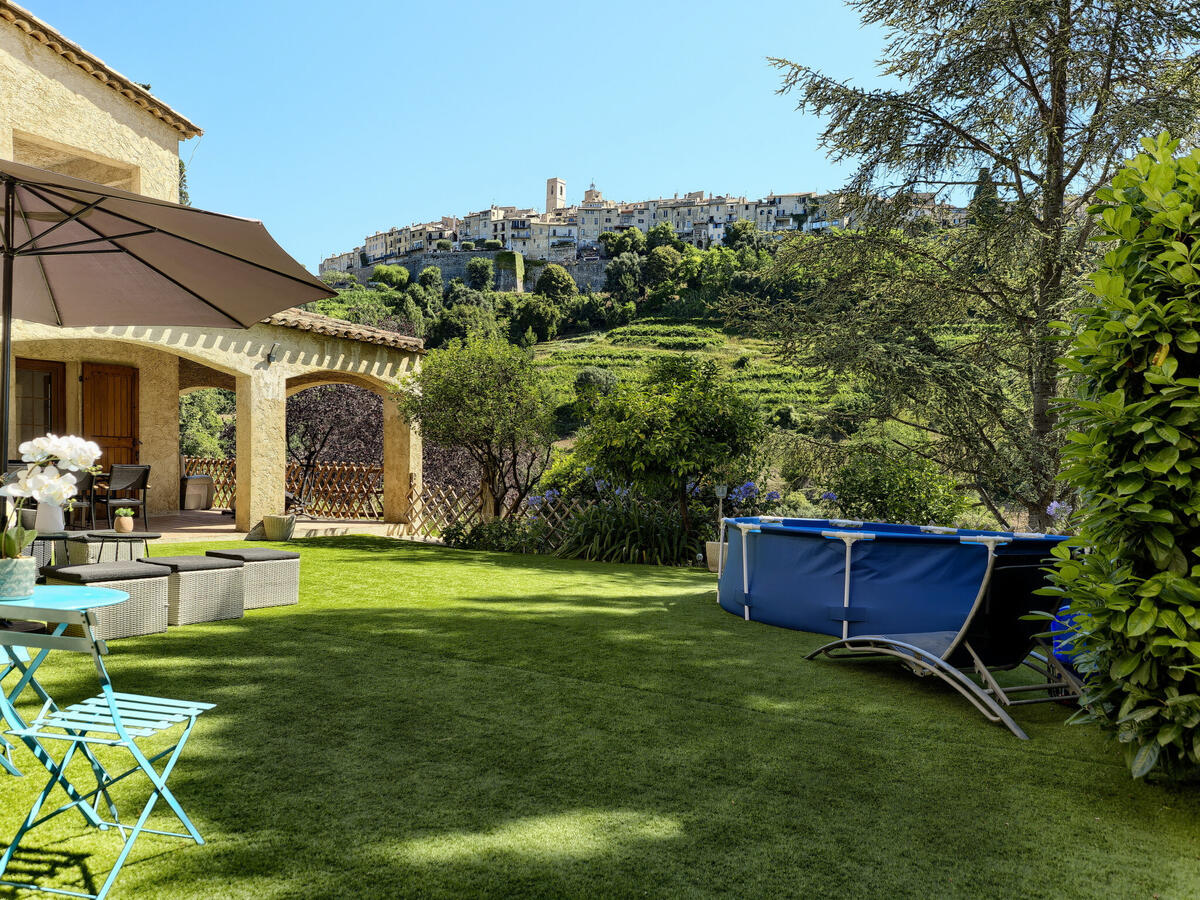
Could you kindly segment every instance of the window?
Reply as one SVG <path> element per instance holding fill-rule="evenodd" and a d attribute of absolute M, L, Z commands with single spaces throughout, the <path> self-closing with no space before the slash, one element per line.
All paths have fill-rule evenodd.
<path fill-rule="evenodd" d="M 48 432 L 61 433 L 65 430 L 65 364 L 59 362 L 16 358 L 15 363 L 16 435 L 18 442 L 25 442 Z"/>

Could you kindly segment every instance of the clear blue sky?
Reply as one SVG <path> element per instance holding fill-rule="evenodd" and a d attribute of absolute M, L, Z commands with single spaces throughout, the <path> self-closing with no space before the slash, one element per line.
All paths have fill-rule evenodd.
<path fill-rule="evenodd" d="M 205 136 L 181 144 L 194 205 L 263 220 L 284 247 L 311 269 L 327 254 L 353 248 L 367 232 L 496 205 L 543 206 L 545 178 L 566 178 L 569 202 L 577 202 L 592 179 L 607 197 L 625 201 L 696 190 L 761 196 L 771 191 L 832 189 L 844 179 L 816 145 L 820 121 L 795 113 L 793 100 L 774 94 L 780 80 L 764 58 L 777 55 L 814 65 L 835 76 L 870 82 L 883 39 L 835 0 L 610 0 L 600 3 L 524 0 L 509 3 L 270 0 L 147 3 L 130 1 L 21 0 L 32 12 L 136 82 L 151 82 L 153 93 L 203 128 Z"/>

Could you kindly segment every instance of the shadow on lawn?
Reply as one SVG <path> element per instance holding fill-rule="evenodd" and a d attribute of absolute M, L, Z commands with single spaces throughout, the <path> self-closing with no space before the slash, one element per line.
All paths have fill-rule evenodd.
<path fill-rule="evenodd" d="M 742 622 L 715 607 L 710 582 L 693 573 L 610 566 L 342 538 L 301 544 L 322 550 L 303 573 L 305 604 L 115 644 L 110 669 L 120 690 L 213 701 L 171 782 L 210 843 L 132 863 L 122 877 L 141 892 L 182 896 L 621 895 L 862 894 L 867 872 L 876 894 L 1045 896 L 1074 855 L 1100 861 L 1070 883 L 1076 894 L 1125 893 L 1144 866 L 1145 821 L 1154 819 L 1161 860 L 1195 857 L 1189 824 L 1200 809 L 1194 798 L 1170 801 L 1162 791 L 1129 785 L 1120 766 L 1076 731 L 1060 728 L 1063 709 L 1038 714 L 1035 740 L 1024 745 L 976 716 L 957 695 L 894 667 L 805 663 L 800 657 L 824 638 Z M 1151 886 L 1179 884 L 1165 866 Z"/>
<path fill-rule="evenodd" d="M 36 846 L 37 835 L 36 831 L 24 840 L 4 874 L 4 880 L 22 883 L 67 885 L 70 890 L 94 894 L 99 886 L 98 879 L 91 873 L 88 854 L 45 849 Z M 12 888 L 0 886 L 0 891 L 13 892 Z M 0 847 L 5 849 L 9 846 L 6 840 Z"/>

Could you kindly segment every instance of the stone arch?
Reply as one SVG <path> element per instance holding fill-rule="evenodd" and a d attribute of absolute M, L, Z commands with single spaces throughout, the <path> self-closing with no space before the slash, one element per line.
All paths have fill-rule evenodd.
<path fill-rule="evenodd" d="M 415 428 L 401 415 L 397 404 L 389 401 L 389 394 L 396 385 L 393 381 L 360 373 L 331 370 L 320 370 L 287 378 L 285 382 L 285 398 L 289 398 L 306 389 L 327 384 L 347 384 L 368 390 L 382 398 L 383 424 L 383 453 L 384 521 L 390 523 L 408 523 L 411 516 L 411 492 L 420 490 L 422 452 L 420 437 Z"/>
<path fill-rule="evenodd" d="M 285 384 L 286 396 L 290 397 L 299 392 L 311 387 L 332 384 L 346 384 L 366 389 L 385 398 L 395 386 L 395 383 L 384 379 L 352 372 L 342 372 L 331 370 L 320 370 L 288 378 Z"/>

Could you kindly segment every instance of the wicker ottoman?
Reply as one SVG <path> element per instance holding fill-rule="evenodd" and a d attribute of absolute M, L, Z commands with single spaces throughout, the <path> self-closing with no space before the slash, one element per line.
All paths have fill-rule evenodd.
<path fill-rule="evenodd" d="M 244 564 L 244 608 L 248 609 L 297 604 L 299 599 L 299 577 L 300 553 L 262 548 L 215 550 L 206 552 L 208 557 L 238 561 Z"/>
<path fill-rule="evenodd" d="M 118 604 L 92 610 L 97 625 L 94 630 L 97 637 L 108 640 L 124 637 L 164 632 L 167 628 L 168 578 L 169 570 L 161 566 L 127 561 L 48 567 L 42 571 L 48 584 L 68 584 L 117 589 L 129 593 L 129 599 Z M 76 625 L 68 628 L 67 634 L 83 634 Z"/>
<path fill-rule="evenodd" d="M 243 614 L 243 577 L 242 564 L 236 561 L 199 556 L 145 557 L 139 561 L 169 569 L 167 581 L 167 620 L 169 625 L 184 625 L 225 619 L 240 618 Z"/>

